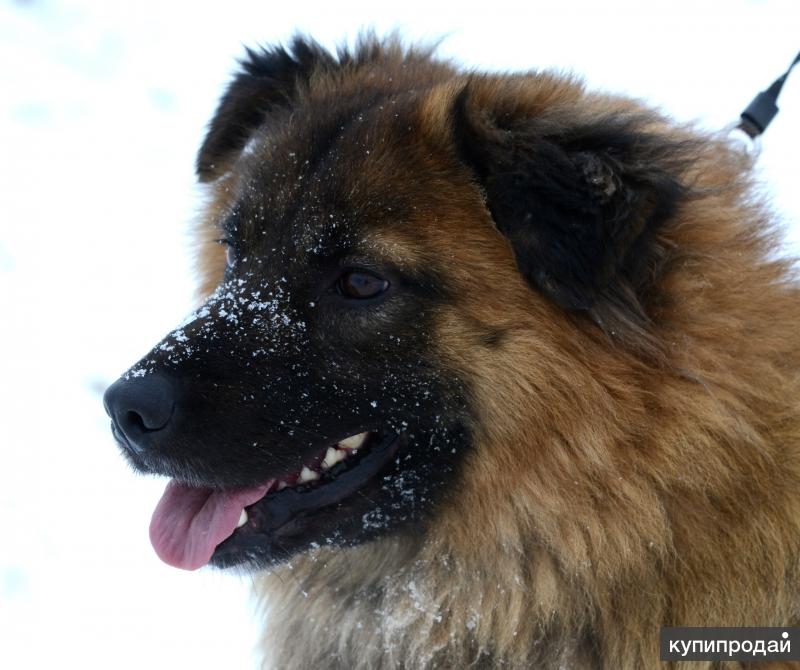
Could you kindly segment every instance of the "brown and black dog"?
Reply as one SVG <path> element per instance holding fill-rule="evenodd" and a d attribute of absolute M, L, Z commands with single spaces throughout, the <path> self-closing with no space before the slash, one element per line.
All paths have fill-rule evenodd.
<path fill-rule="evenodd" d="M 248 566 L 266 603 L 264 653 L 275 668 L 510 668 L 633 669 L 657 667 L 660 626 L 782 626 L 800 622 L 800 292 L 789 261 L 779 259 L 772 217 L 753 192 L 750 160 L 723 139 L 679 126 L 632 100 L 587 92 L 578 80 L 547 74 L 495 75 L 464 72 L 426 51 L 372 38 L 334 56 L 309 40 L 296 39 L 291 47 L 250 51 L 223 97 L 198 156 L 197 169 L 211 196 L 199 230 L 205 303 L 106 392 L 106 404 L 122 449 L 135 468 L 173 478 L 152 519 L 151 538 L 160 557 L 177 567 Z"/>

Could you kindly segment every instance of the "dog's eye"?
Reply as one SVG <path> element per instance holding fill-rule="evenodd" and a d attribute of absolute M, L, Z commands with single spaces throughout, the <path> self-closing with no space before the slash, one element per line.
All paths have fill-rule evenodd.
<path fill-rule="evenodd" d="M 360 270 L 347 270 L 339 278 L 336 285 L 338 293 L 345 297 L 353 299 L 366 299 L 375 297 L 385 292 L 389 287 L 388 281 L 376 275 L 366 271 Z"/>

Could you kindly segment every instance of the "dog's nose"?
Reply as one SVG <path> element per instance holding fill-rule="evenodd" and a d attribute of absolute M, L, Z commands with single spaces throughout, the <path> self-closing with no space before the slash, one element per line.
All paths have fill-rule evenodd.
<path fill-rule="evenodd" d="M 121 378 L 107 389 L 104 395 L 104 406 L 112 421 L 112 429 L 121 443 L 136 452 L 143 452 L 152 442 L 153 434 L 164 430 L 168 425 L 172 417 L 175 403 L 175 393 L 172 383 L 164 376 L 152 372 L 142 377 L 125 379 Z"/>

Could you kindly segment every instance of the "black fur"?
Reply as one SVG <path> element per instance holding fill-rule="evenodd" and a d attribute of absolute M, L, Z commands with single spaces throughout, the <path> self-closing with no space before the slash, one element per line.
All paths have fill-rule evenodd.
<path fill-rule="evenodd" d="M 333 56 L 313 41 L 296 38 L 288 49 L 281 47 L 254 49 L 247 48 L 245 58 L 240 62 L 241 70 L 228 87 L 219 104 L 197 158 L 196 168 L 200 181 L 206 181 L 218 174 L 219 167 L 243 148 L 255 128 L 260 125 L 268 111 L 280 106 L 289 106 L 299 87 L 307 81 L 313 70 L 319 67 L 332 67 L 335 63 Z"/>
<path fill-rule="evenodd" d="M 687 151 L 680 143 L 670 144 L 636 129 L 643 119 L 623 116 L 605 117 L 558 129 L 548 128 L 536 117 L 519 113 L 511 116 L 471 107 L 468 86 L 457 96 L 453 110 L 454 133 L 460 151 L 484 191 L 487 206 L 499 230 L 510 240 L 520 271 L 531 285 L 566 309 L 601 312 L 603 300 L 623 304 L 641 316 L 641 303 L 659 262 L 660 250 L 655 238 L 661 224 L 676 211 L 689 189 L 674 176 L 683 172 L 680 162 Z"/>

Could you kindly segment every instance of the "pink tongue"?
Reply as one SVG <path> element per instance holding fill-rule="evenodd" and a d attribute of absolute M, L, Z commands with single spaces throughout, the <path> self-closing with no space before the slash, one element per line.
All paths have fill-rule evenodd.
<path fill-rule="evenodd" d="M 242 510 L 264 496 L 272 483 L 268 482 L 261 486 L 233 491 L 218 491 L 207 488 L 190 486 L 173 481 L 169 482 L 153 514 L 149 531 L 151 542 L 159 558 L 171 566 L 189 570 L 199 569 L 209 561 L 217 545 L 232 535 L 240 518 Z"/>

